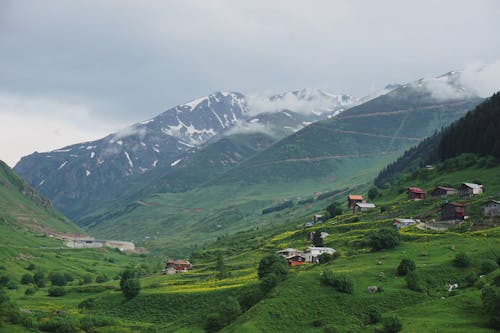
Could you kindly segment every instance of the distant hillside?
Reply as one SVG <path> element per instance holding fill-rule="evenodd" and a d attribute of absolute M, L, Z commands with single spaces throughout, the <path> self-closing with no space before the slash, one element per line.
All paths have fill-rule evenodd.
<path fill-rule="evenodd" d="M 426 164 L 430 164 L 466 153 L 473 153 L 481 156 L 490 155 L 500 161 L 500 93 L 496 93 L 490 98 L 485 101 L 469 112 L 462 118 L 449 126 L 440 132 L 426 139 L 416 146 L 408 150 L 400 158 L 383 169 L 379 174 L 375 180 L 375 184 L 380 186 L 385 182 L 396 177 L 402 172 L 409 171 Z"/>
<path fill-rule="evenodd" d="M 12 238 L 12 232 L 24 232 L 26 231 L 39 234 L 85 234 L 79 227 L 52 208 L 50 201 L 43 197 L 30 186 L 16 175 L 4 162 L 0 161 L 0 231 L 0 238 L 3 242 Z"/>

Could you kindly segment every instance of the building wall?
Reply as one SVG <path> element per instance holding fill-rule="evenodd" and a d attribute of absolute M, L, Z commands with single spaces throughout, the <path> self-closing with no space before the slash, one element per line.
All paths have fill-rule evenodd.
<path fill-rule="evenodd" d="M 500 216 L 500 206 L 499 204 L 489 203 L 482 207 L 481 211 L 483 216 Z"/>

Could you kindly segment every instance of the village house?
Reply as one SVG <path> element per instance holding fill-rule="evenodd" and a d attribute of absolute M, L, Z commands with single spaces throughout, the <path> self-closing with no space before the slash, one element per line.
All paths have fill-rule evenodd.
<path fill-rule="evenodd" d="M 333 249 L 328 247 L 309 247 L 308 249 L 304 251 L 303 255 L 305 256 L 307 262 L 318 263 L 319 261 L 319 256 L 324 253 L 328 253 L 328 254 L 332 255 L 337 251 Z"/>
<path fill-rule="evenodd" d="M 491 217 L 500 216 L 500 201 L 494 200 L 489 200 L 489 201 L 482 205 L 481 208 L 481 214 L 486 217 Z"/>
<path fill-rule="evenodd" d="M 461 184 L 460 191 L 460 195 L 466 197 L 470 197 L 474 195 L 481 194 L 483 193 L 483 186 L 478 184 L 465 182 Z"/>
<path fill-rule="evenodd" d="M 425 191 L 417 187 L 409 187 L 407 192 L 408 194 L 408 199 L 411 200 L 421 200 L 425 199 Z"/>
<path fill-rule="evenodd" d="M 393 220 L 393 226 L 399 229 L 402 228 L 403 228 L 416 223 L 420 220 L 401 218 L 397 218 Z"/>
<path fill-rule="evenodd" d="M 166 274 L 168 275 L 172 274 L 185 272 L 189 271 L 192 267 L 192 265 L 189 261 L 185 260 L 169 260 L 166 262 L 166 266 L 165 268 L 162 272 L 162 274 Z"/>
<path fill-rule="evenodd" d="M 320 234 L 320 238 L 323 239 L 324 239 L 329 236 L 329 233 L 327 232 L 321 231 Z M 310 232 L 309 235 L 309 241 L 313 241 L 315 232 Z"/>
<path fill-rule="evenodd" d="M 349 209 L 353 209 L 357 202 L 358 203 L 362 203 L 363 201 L 363 197 L 360 195 L 348 195 L 348 207 Z"/>
<path fill-rule="evenodd" d="M 464 220 L 465 216 L 465 205 L 459 203 L 447 202 L 441 206 L 441 221 L 456 220 Z"/>
<path fill-rule="evenodd" d="M 313 225 L 313 223 L 311 222 L 306 222 L 304 225 L 304 227 L 312 227 Z"/>
<path fill-rule="evenodd" d="M 292 267 L 304 264 L 306 262 L 306 258 L 305 256 L 300 254 L 296 254 L 288 257 L 286 259 L 288 263 L 288 265 Z"/>
<path fill-rule="evenodd" d="M 287 258 L 291 256 L 299 255 L 303 254 L 301 253 L 303 252 L 296 249 L 292 248 L 288 248 L 286 249 L 280 250 L 276 252 L 279 255 L 285 257 L 283 258 Z"/>
<path fill-rule="evenodd" d="M 315 223 L 319 223 L 323 222 L 323 215 L 319 214 L 315 214 L 314 217 L 314 221 Z"/>
<path fill-rule="evenodd" d="M 361 212 L 370 210 L 375 208 L 376 207 L 375 204 L 371 203 L 361 203 L 357 202 L 353 208 L 353 213 L 356 214 Z"/>
<path fill-rule="evenodd" d="M 458 194 L 459 191 L 457 189 L 448 187 L 441 186 L 437 186 L 431 193 L 431 196 L 434 197 L 439 197 L 443 198 L 448 196 L 449 195 L 454 195 Z"/>

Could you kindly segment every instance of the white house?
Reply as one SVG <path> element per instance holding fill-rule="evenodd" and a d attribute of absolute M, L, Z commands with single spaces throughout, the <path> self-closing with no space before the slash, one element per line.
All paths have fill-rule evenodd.
<path fill-rule="evenodd" d="M 300 251 L 296 249 L 291 248 L 287 248 L 287 249 L 280 250 L 276 252 L 277 254 L 286 258 L 290 257 L 291 256 L 302 255 L 302 251 Z"/>
<path fill-rule="evenodd" d="M 402 228 L 403 228 L 416 223 L 420 220 L 401 218 L 397 218 L 393 220 L 393 226 L 399 229 Z"/>
<path fill-rule="evenodd" d="M 307 262 L 317 263 L 319 259 L 318 258 L 321 254 L 326 253 L 332 255 L 337 251 L 333 249 L 328 247 L 309 247 L 308 249 L 303 252 L 305 253 L 303 253 L 305 257 Z"/>
<path fill-rule="evenodd" d="M 483 185 L 473 183 L 469 183 L 465 182 L 461 184 L 460 190 L 460 194 L 463 196 L 469 196 L 469 197 L 473 195 L 482 194 L 483 192 Z"/>

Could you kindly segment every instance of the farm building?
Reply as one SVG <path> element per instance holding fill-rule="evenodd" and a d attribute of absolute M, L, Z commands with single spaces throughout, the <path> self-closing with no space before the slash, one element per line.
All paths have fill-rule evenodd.
<path fill-rule="evenodd" d="M 403 228 L 416 223 L 420 221 L 413 219 L 397 218 L 393 220 L 393 226 L 399 229 L 402 228 Z"/>
<path fill-rule="evenodd" d="M 306 222 L 304 225 L 304 227 L 312 227 L 313 225 L 313 223 L 311 222 Z"/>
<path fill-rule="evenodd" d="M 363 201 L 363 197 L 360 195 L 348 195 L 348 208 L 353 209 L 357 202 L 358 203 L 362 203 Z"/>
<path fill-rule="evenodd" d="M 327 253 L 332 255 L 337 251 L 333 249 L 328 247 L 309 247 L 305 252 L 304 250 L 304 255 L 306 259 L 307 262 L 318 263 L 319 261 L 319 256 L 324 253 Z"/>
<path fill-rule="evenodd" d="M 461 184 L 460 191 L 460 195 L 462 196 L 466 196 L 470 197 L 474 195 L 481 194 L 483 193 L 483 186 L 479 184 L 471 183 L 467 183 L 465 182 Z"/>
<path fill-rule="evenodd" d="M 456 203 L 449 203 L 447 202 L 441 206 L 441 219 L 442 221 L 453 220 L 464 220 L 465 216 L 465 208 L 464 204 Z"/>
<path fill-rule="evenodd" d="M 353 213 L 356 214 L 361 212 L 370 210 L 375 208 L 376 207 L 375 204 L 371 203 L 356 203 L 354 207 L 353 208 Z"/>
<path fill-rule="evenodd" d="M 306 257 L 302 255 L 298 254 L 292 256 L 290 256 L 286 258 L 289 266 L 296 266 L 304 264 L 306 261 Z"/>
<path fill-rule="evenodd" d="M 494 200 L 489 200 L 489 201 L 482 205 L 481 208 L 481 214 L 484 216 L 489 217 L 500 216 L 500 201 Z"/>
<path fill-rule="evenodd" d="M 314 221 L 315 223 L 319 223 L 323 222 L 323 215 L 319 214 L 315 214 L 314 217 Z"/>
<path fill-rule="evenodd" d="M 425 199 L 425 191 L 417 187 L 409 187 L 408 190 L 408 199 L 411 200 L 421 200 Z"/>
<path fill-rule="evenodd" d="M 448 187 L 440 186 L 438 186 L 431 192 L 431 196 L 434 197 L 441 197 L 441 198 L 445 197 L 449 195 L 454 195 L 458 194 L 459 191 L 457 189 Z"/>
<path fill-rule="evenodd" d="M 303 254 L 301 253 L 303 252 L 296 249 L 292 248 L 288 248 L 286 249 L 280 250 L 276 252 L 277 254 L 286 258 L 289 258 L 287 257 Z"/>
<path fill-rule="evenodd" d="M 189 261 L 185 260 L 168 260 L 165 268 L 162 272 L 162 274 L 172 274 L 185 272 L 189 271 L 192 267 L 192 265 Z"/>

